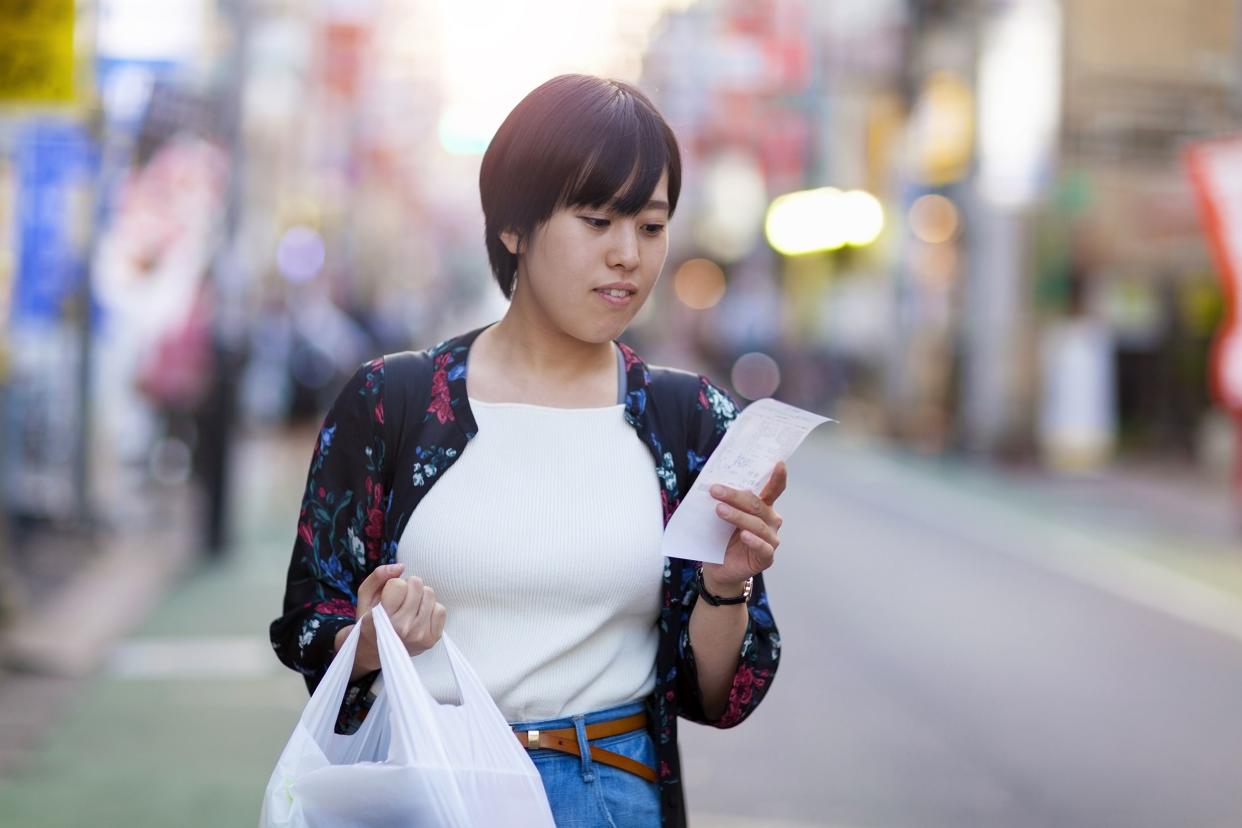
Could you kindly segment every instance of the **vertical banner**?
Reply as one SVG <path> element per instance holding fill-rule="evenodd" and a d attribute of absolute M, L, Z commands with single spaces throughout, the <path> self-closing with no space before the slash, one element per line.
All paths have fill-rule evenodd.
<path fill-rule="evenodd" d="M 1225 318 L 1214 342 L 1211 357 L 1211 381 L 1215 399 L 1238 418 L 1242 419 L 1242 323 L 1238 305 L 1242 298 L 1242 137 L 1200 143 L 1192 146 L 1187 153 L 1187 165 L 1210 245 L 1217 261 L 1226 300 Z"/>
<path fill-rule="evenodd" d="M 14 321 L 53 320 L 62 318 L 65 302 L 78 291 L 85 276 L 84 257 L 90 218 L 89 204 L 98 160 L 95 145 L 83 127 L 74 124 L 36 121 L 19 133 L 16 150 L 18 256 L 11 312 Z"/>
<path fill-rule="evenodd" d="M 0 0 L 0 103 L 66 103 L 74 100 L 75 92 L 74 77 L 75 72 L 74 49 L 75 0 Z"/>
<path fill-rule="evenodd" d="M 1235 430 L 1234 487 L 1238 502 L 1242 507 L 1242 321 L 1239 317 L 1239 303 L 1242 299 L 1242 135 L 1234 138 L 1214 140 L 1192 145 L 1186 155 L 1188 171 L 1222 281 L 1226 304 L 1224 319 L 1214 341 L 1210 358 L 1210 380 L 1214 397 L 1234 416 Z"/>
<path fill-rule="evenodd" d="M 18 134 L 15 150 L 17 263 L 7 333 L 13 351 L 4 410 L 4 503 L 9 510 L 41 519 L 65 520 L 75 518 L 77 478 L 82 447 L 84 393 L 81 377 L 83 327 L 80 316 L 89 311 L 89 294 L 85 280 L 92 189 L 97 169 L 97 151 L 88 133 L 78 125 L 52 121 L 34 121 Z"/>

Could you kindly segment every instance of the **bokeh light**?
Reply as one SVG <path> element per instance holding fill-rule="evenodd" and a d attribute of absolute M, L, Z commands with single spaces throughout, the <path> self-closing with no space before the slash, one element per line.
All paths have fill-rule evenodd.
<path fill-rule="evenodd" d="M 840 191 L 835 188 L 825 187 L 813 190 L 793 192 L 777 197 L 769 207 L 765 222 L 765 234 L 772 247 L 784 255 L 797 255 L 840 248 L 846 243 L 838 214 Z"/>
<path fill-rule="evenodd" d="M 780 385 L 781 375 L 779 366 L 772 357 L 762 352 L 751 352 L 738 357 L 731 370 L 731 383 L 739 394 L 750 401 L 771 396 Z"/>
<path fill-rule="evenodd" d="M 922 241 L 932 244 L 940 244 L 951 240 L 956 237 L 960 226 L 959 212 L 952 201 L 940 194 L 930 194 L 919 197 L 912 205 L 908 217 L 910 229 L 915 236 Z"/>
<path fill-rule="evenodd" d="M 673 279 L 674 291 L 681 302 L 692 309 L 703 310 L 713 307 L 720 302 L 726 292 L 726 284 L 723 271 L 715 262 L 702 258 L 696 258 L 685 261 L 677 270 Z"/>
<path fill-rule="evenodd" d="M 859 190 L 852 190 L 844 193 L 832 186 L 789 193 L 773 199 L 765 220 L 765 234 L 772 247 L 784 255 L 792 256 L 816 252 L 837 250 L 847 245 L 861 247 L 873 243 L 883 231 L 884 217 L 882 205 L 872 194 Z"/>
<path fill-rule="evenodd" d="M 856 247 L 868 246 L 877 240 L 884 228 L 884 215 L 882 205 L 876 197 L 864 191 L 852 190 L 839 197 L 838 219 L 842 224 L 846 244 Z"/>
<path fill-rule="evenodd" d="M 315 277 L 321 269 L 325 260 L 325 249 L 322 237 L 312 228 L 302 225 L 296 225 L 286 230 L 277 247 L 277 265 L 279 270 L 286 279 L 296 283 L 309 281 Z"/>

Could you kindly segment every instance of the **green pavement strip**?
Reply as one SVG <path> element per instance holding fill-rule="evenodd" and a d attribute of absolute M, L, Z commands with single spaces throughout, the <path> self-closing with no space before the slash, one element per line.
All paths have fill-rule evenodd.
<path fill-rule="evenodd" d="M 284 677 L 263 680 L 194 682 L 147 681 L 139 682 L 100 678 L 88 682 L 72 701 L 67 716 L 49 735 L 42 748 L 29 755 L 0 787 L 0 825 L 27 828 L 86 825 L 215 827 L 256 824 L 265 784 L 306 700 L 302 687 Z"/>

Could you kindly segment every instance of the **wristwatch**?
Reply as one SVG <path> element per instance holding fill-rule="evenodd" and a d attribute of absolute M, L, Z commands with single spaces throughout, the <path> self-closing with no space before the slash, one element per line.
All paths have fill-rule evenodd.
<path fill-rule="evenodd" d="M 703 569 L 700 565 L 696 572 L 696 586 L 700 596 L 711 606 L 734 605 L 746 603 L 751 596 L 753 585 L 753 577 L 748 579 L 744 582 L 743 593 L 739 596 L 724 598 L 713 594 L 706 588 L 703 576 Z"/>

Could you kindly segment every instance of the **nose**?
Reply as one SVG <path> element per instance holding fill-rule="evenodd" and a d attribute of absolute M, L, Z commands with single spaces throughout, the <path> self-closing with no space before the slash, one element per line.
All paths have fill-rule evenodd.
<path fill-rule="evenodd" d="M 627 271 L 635 270 L 639 265 L 639 247 L 636 228 L 628 226 L 628 222 L 615 222 L 608 254 L 608 264 L 609 268 Z"/>

